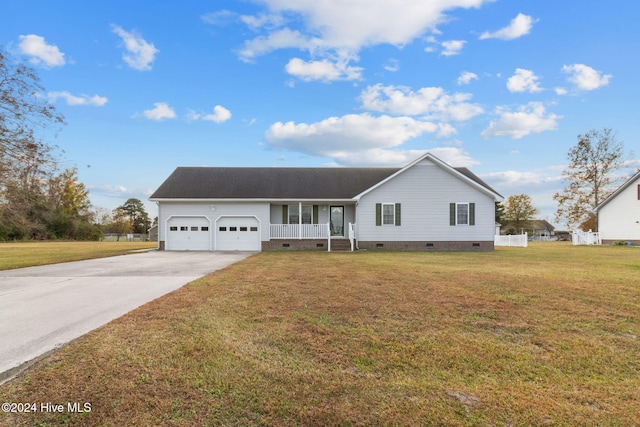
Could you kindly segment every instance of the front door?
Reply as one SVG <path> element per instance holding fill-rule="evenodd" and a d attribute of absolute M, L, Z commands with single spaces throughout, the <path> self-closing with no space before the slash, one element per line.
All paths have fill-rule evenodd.
<path fill-rule="evenodd" d="M 330 206 L 330 227 L 332 236 L 344 236 L 344 206 Z"/>

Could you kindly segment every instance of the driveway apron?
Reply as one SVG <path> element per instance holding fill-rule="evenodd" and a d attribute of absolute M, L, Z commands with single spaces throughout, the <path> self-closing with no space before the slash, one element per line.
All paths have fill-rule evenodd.
<path fill-rule="evenodd" d="M 0 271 L 0 384 L 11 378 L 35 360 L 76 338 L 146 303 L 178 288 L 191 281 L 243 259 L 253 253 L 247 252 L 151 252 L 140 253 L 106 258 L 10 270 Z"/>

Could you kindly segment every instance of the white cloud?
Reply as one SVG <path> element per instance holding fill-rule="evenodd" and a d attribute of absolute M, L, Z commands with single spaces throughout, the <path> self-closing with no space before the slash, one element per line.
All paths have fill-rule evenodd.
<path fill-rule="evenodd" d="M 213 110 L 213 114 L 210 114 L 203 117 L 203 120 L 209 121 L 213 121 L 217 123 L 222 123 L 230 119 L 232 115 L 229 110 L 219 105 L 216 105 Z"/>
<path fill-rule="evenodd" d="M 327 82 L 338 80 L 356 80 L 362 78 L 362 68 L 348 65 L 348 60 L 340 60 L 336 63 L 326 59 L 318 61 L 310 61 L 306 62 L 299 58 L 292 58 L 285 67 L 286 72 L 304 81 L 312 81 L 319 80 Z"/>
<path fill-rule="evenodd" d="M 232 22 L 236 19 L 237 15 L 236 13 L 228 10 L 222 10 L 220 11 L 206 14 L 201 16 L 202 21 L 208 24 L 220 26 L 226 25 Z"/>
<path fill-rule="evenodd" d="M 341 0 L 298 0 L 294 2 L 283 0 L 265 0 L 264 2 L 272 14 L 282 15 L 286 14 L 301 18 L 305 33 L 317 36 L 321 41 L 320 46 L 332 49 L 347 49 L 355 53 L 363 47 L 381 44 L 388 44 L 402 46 L 423 35 L 429 30 L 434 31 L 438 25 L 446 20 L 445 11 L 457 8 L 477 8 L 491 0 L 398 0 L 391 2 L 387 0 L 356 0 L 348 2 Z"/>
<path fill-rule="evenodd" d="M 251 62 L 257 57 L 278 49 L 293 48 L 313 50 L 321 45 L 321 41 L 315 38 L 306 36 L 296 30 L 292 30 L 288 28 L 284 28 L 273 32 L 265 36 L 260 36 L 251 40 L 246 41 L 243 48 L 238 52 L 240 59 L 246 62 Z"/>
<path fill-rule="evenodd" d="M 172 119 L 176 117 L 175 111 L 167 104 L 162 102 L 154 103 L 154 108 L 143 112 L 143 116 L 151 120 L 160 121 L 166 119 Z"/>
<path fill-rule="evenodd" d="M 561 175 L 556 173 L 550 175 L 548 171 L 544 172 L 538 171 L 519 171 L 507 170 L 509 171 L 494 172 L 481 175 L 483 179 L 499 182 L 501 187 L 515 187 L 527 185 L 536 185 L 559 182 L 563 179 Z"/>
<path fill-rule="evenodd" d="M 276 123 L 271 126 L 265 136 L 265 140 L 271 149 L 296 151 L 315 156 L 333 158 L 333 165 L 365 166 L 404 166 L 426 152 L 427 150 L 404 150 L 400 148 L 403 143 L 422 134 L 439 132 L 439 126 L 433 123 L 417 121 L 406 117 L 391 117 L 387 116 L 375 117 L 366 114 L 330 118 L 313 124 Z M 479 163 L 458 147 L 439 147 L 428 150 L 444 161 L 455 166 L 471 166 Z"/>
<path fill-rule="evenodd" d="M 537 102 L 529 102 L 531 103 L 519 107 L 517 111 L 512 111 L 506 107 L 497 107 L 496 112 L 500 118 L 491 122 L 489 126 L 481 134 L 482 138 L 501 137 L 510 137 L 514 139 L 518 139 L 533 133 L 538 133 L 549 130 L 555 130 L 561 116 L 553 114 L 547 113 L 543 105 Z"/>
<path fill-rule="evenodd" d="M 575 64 L 567 66 L 568 65 L 563 66 L 562 71 L 570 75 L 568 81 L 574 84 L 578 90 L 583 90 L 588 91 L 596 89 L 600 87 L 608 85 L 608 84 L 613 75 L 603 75 L 601 71 L 596 70 L 584 64 Z"/>
<path fill-rule="evenodd" d="M 464 85 L 468 84 L 473 80 L 478 80 L 478 77 L 475 73 L 467 71 L 463 71 L 460 75 L 457 80 L 457 84 L 460 85 Z"/>
<path fill-rule="evenodd" d="M 466 41 L 462 40 L 452 40 L 448 41 L 441 42 L 444 49 L 441 53 L 441 55 L 446 56 L 451 56 L 458 55 L 466 43 Z"/>
<path fill-rule="evenodd" d="M 282 16 L 278 14 L 260 14 L 255 16 L 251 15 L 242 15 L 240 18 L 241 21 L 249 27 L 255 30 L 259 30 L 261 28 L 276 28 L 281 26 L 286 23 L 286 19 Z"/>
<path fill-rule="evenodd" d="M 123 54 L 123 59 L 130 67 L 139 71 L 146 71 L 151 70 L 151 65 L 155 60 L 156 55 L 159 51 L 153 44 L 146 41 L 141 36 L 134 33 L 126 31 L 117 25 L 112 25 L 112 31 L 122 38 L 127 53 Z"/>
<path fill-rule="evenodd" d="M 310 58 L 298 57 L 291 59 L 287 65 L 287 72 L 305 81 L 315 81 L 356 80 L 361 78 L 362 68 L 338 62 L 335 57 L 351 57 L 350 61 L 356 61 L 360 50 L 367 47 L 385 44 L 401 47 L 429 34 L 441 34 L 436 27 L 450 18 L 446 15 L 450 10 L 477 8 L 495 0 L 395 0 L 354 0 L 347 2 L 340 0 L 298 0 L 294 2 L 287 0 L 260 0 L 265 9 L 253 15 L 242 15 L 240 19 L 256 36 L 245 41 L 237 53 L 241 61 L 252 62 L 259 57 L 280 49 L 297 49 L 309 52 Z M 459 55 L 466 42 L 462 40 L 449 40 L 440 44 L 444 56 Z M 207 17 L 209 21 L 216 23 L 227 16 L 222 11 Z M 384 67 L 388 71 L 397 71 L 397 65 L 391 64 Z"/>
<path fill-rule="evenodd" d="M 504 40 L 510 40 L 518 38 L 527 34 L 531 31 L 533 24 L 538 21 L 530 16 L 519 13 L 515 18 L 511 20 L 509 25 L 494 32 L 485 32 L 480 35 L 479 39 L 482 40 L 494 38 Z"/>
<path fill-rule="evenodd" d="M 220 105 L 216 105 L 213 110 L 213 114 L 201 114 L 194 111 L 190 111 L 187 116 L 187 119 L 192 120 L 199 120 L 212 121 L 216 123 L 222 123 L 230 119 L 232 115 L 231 111 Z"/>
<path fill-rule="evenodd" d="M 400 70 L 400 64 L 398 60 L 393 58 L 392 58 L 387 61 L 387 63 L 382 67 L 386 70 L 390 72 L 396 72 Z"/>
<path fill-rule="evenodd" d="M 407 157 L 416 158 L 415 152 L 410 154 L 397 148 L 407 141 L 427 133 L 438 133 L 443 129 L 440 125 L 407 117 L 373 116 L 367 113 L 351 114 L 340 117 L 332 117 L 312 124 L 288 122 L 278 122 L 271 125 L 265 134 L 265 141 L 270 148 L 277 150 L 286 150 L 304 153 L 315 156 L 332 158 L 339 164 L 379 164 L 404 163 Z"/>
<path fill-rule="evenodd" d="M 473 95 L 466 93 L 459 93 L 449 94 L 441 87 L 426 87 L 414 92 L 410 88 L 403 86 L 385 86 L 378 84 L 364 89 L 361 94 L 362 107 L 367 110 L 401 115 L 418 116 L 424 116 L 429 120 L 452 121 L 465 121 L 484 112 L 480 105 L 468 103 Z"/>
<path fill-rule="evenodd" d="M 42 65 L 48 68 L 58 66 L 63 66 L 65 63 L 64 53 L 61 52 L 57 46 L 48 44 L 43 37 L 32 34 L 28 35 L 19 35 L 20 42 L 19 45 L 20 53 L 31 57 L 30 62 L 36 65 Z"/>
<path fill-rule="evenodd" d="M 131 193 L 131 190 L 121 185 L 111 185 L 105 184 L 99 185 L 91 184 L 87 184 L 87 188 L 93 193 L 101 193 L 105 194 L 109 196 L 115 196 L 120 197 Z"/>
<path fill-rule="evenodd" d="M 556 94 L 561 96 L 566 95 L 568 94 L 568 90 L 565 88 L 561 87 L 557 87 L 553 89 L 556 93 Z"/>
<path fill-rule="evenodd" d="M 91 96 L 84 94 L 79 95 L 81 96 L 76 96 L 67 91 L 60 92 L 48 92 L 48 98 L 52 101 L 50 102 L 55 102 L 59 98 L 66 99 L 67 105 L 74 106 L 90 105 L 91 106 L 101 106 L 105 105 L 108 101 L 107 97 L 102 97 L 97 95 Z"/>
<path fill-rule="evenodd" d="M 335 161 L 333 166 L 365 166 L 388 167 L 402 167 L 413 161 L 427 152 L 431 153 L 448 164 L 457 167 L 470 167 L 479 163 L 461 149 L 454 147 L 437 147 L 426 150 L 407 150 L 378 148 L 370 149 L 354 152 L 349 152 L 345 151 L 336 153 L 332 156 Z"/>
<path fill-rule="evenodd" d="M 535 75 L 534 71 L 518 68 L 517 67 L 515 74 L 507 80 L 507 87 L 510 92 L 528 92 L 532 93 L 539 92 L 543 90 L 538 83 L 539 77 Z"/>

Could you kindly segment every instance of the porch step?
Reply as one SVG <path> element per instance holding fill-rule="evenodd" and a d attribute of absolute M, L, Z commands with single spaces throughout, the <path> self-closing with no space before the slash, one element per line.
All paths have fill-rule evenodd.
<path fill-rule="evenodd" d="M 350 243 L 348 239 L 332 239 L 331 242 L 331 251 L 340 252 L 349 252 L 351 249 Z"/>

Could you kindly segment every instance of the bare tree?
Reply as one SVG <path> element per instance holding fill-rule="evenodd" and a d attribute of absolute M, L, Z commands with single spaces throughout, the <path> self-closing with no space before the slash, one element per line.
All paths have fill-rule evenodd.
<path fill-rule="evenodd" d="M 0 47 L 0 160 L 5 171 L 7 166 L 13 166 L 17 162 L 23 162 L 33 158 L 34 153 L 46 154 L 50 153 L 52 147 L 39 136 L 39 132 L 54 126 L 58 128 L 54 133 L 64 124 L 64 117 L 56 111 L 54 106 L 48 102 L 43 95 L 45 89 L 40 85 L 40 80 L 34 69 L 23 64 L 17 63 L 11 60 Z"/>
<path fill-rule="evenodd" d="M 578 143 L 568 151 L 569 164 L 563 172 L 563 177 L 568 182 L 562 193 L 556 193 L 553 197 L 558 203 L 558 208 L 556 214 L 556 221 L 565 221 L 569 227 L 578 227 L 585 231 L 597 229 L 597 218 L 593 209 L 614 191 L 620 183 L 622 177 L 616 178 L 613 173 L 620 168 L 628 158 L 624 151 L 623 142 L 618 140 L 615 133 L 609 128 L 601 130 L 591 130 L 583 135 L 578 135 Z"/>
<path fill-rule="evenodd" d="M 4 51 L 0 48 L 0 238 L 38 238 L 46 234 L 42 219 L 43 206 L 41 206 L 45 185 L 56 169 L 56 159 L 52 154 L 55 148 L 44 140 L 52 136 L 64 123 L 64 119 L 46 99 L 43 95 L 44 90 L 34 69 L 11 60 Z M 50 133 L 52 127 L 57 129 Z"/>

